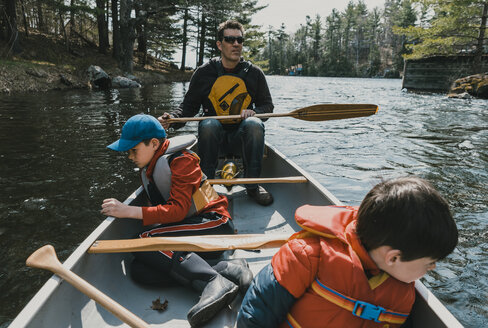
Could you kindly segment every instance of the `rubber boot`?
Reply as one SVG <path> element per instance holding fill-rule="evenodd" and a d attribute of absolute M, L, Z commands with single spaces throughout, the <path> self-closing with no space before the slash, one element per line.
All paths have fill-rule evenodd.
<path fill-rule="evenodd" d="M 239 291 L 239 287 L 235 284 L 221 275 L 216 271 L 205 261 L 195 253 L 190 253 L 174 252 L 170 274 L 174 279 L 186 286 L 190 286 L 201 294 L 199 302 L 190 309 L 187 315 L 188 321 L 192 327 L 200 327 L 211 319 L 222 309 L 232 301 Z"/>
<path fill-rule="evenodd" d="M 244 295 L 252 282 L 253 277 L 253 273 L 249 268 L 246 260 L 242 259 L 233 259 L 235 260 L 222 261 L 217 264 L 213 267 L 217 272 L 226 278 L 239 286 L 241 295 Z"/>
<path fill-rule="evenodd" d="M 190 309 L 187 315 L 187 319 L 192 327 L 199 327 L 206 323 L 211 319 L 223 308 L 232 302 L 239 291 L 238 286 L 218 273 L 205 287 L 201 295 L 198 303 Z"/>
<path fill-rule="evenodd" d="M 133 280 L 138 283 L 142 285 L 151 285 L 161 287 L 173 286 L 177 283 L 172 277 L 167 274 L 163 274 L 162 272 L 135 259 L 132 262 L 130 268 L 130 274 Z"/>

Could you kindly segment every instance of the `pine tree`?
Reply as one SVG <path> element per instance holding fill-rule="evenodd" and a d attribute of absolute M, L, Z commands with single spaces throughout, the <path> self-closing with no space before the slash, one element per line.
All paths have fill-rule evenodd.
<path fill-rule="evenodd" d="M 399 27 L 394 29 L 396 33 L 407 37 L 410 43 L 407 47 L 411 50 L 411 54 L 406 55 L 405 58 L 420 58 L 435 55 L 453 55 L 461 53 L 473 53 L 479 61 L 483 52 L 483 48 L 487 42 L 486 29 L 488 5 L 488 1 L 484 0 L 458 0 L 454 1 L 446 0 L 429 0 L 423 2 L 424 6 L 423 11 L 431 13 L 431 18 L 426 21 L 424 16 L 424 22 L 421 26 Z M 415 3 L 419 3 L 420 0 L 416 0 Z"/>

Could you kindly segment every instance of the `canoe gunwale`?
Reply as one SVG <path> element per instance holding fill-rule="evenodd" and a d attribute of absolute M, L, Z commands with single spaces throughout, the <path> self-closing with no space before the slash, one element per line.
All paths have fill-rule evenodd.
<path fill-rule="evenodd" d="M 445 306 L 420 280 L 416 280 L 415 282 L 416 296 L 421 298 L 427 305 L 437 316 L 447 328 L 462 328 L 464 327 Z"/>
<path fill-rule="evenodd" d="M 11 328 L 24 327 L 31 322 L 32 318 L 36 315 L 37 311 L 42 307 L 56 289 L 64 280 L 57 275 L 53 274 L 48 280 L 27 304 L 16 317 L 8 327 Z M 66 260 L 63 265 L 66 269 L 71 270 L 81 259 L 87 252 L 90 247 L 111 224 L 116 219 L 113 217 L 106 217 L 88 237 L 82 241 L 82 242 Z M 128 197 L 123 203 L 126 204 L 130 204 L 143 191 L 142 185 Z"/>
<path fill-rule="evenodd" d="M 289 165 L 299 172 L 308 180 L 310 184 L 314 185 L 320 192 L 334 204 L 340 206 L 344 204 L 326 188 L 307 172 L 286 156 L 281 152 L 267 142 L 266 141 L 266 146 L 274 152 L 280 157 Z"/>
<path fill-rule="evenodd" d="M 463 327 L 453 315 L 420 280 L 415 281 L 416 294 L 419 299 L 418 305 L 422 311 L 430 318 L 436 317 L 435 323 L 437 328 L 442 324 L 448 328 L 456 328 Z M 11 328 L 18 328 L 25 327 L 31 324 L 38 311 L 43 307 L 55 291 L 61 284 L 64 280 L 53 274 L 48 280 L 19 313 L 9 326 Z M 116 219 L 112 217 L 108 217 L 102 221 L 94 231 L 85 239 L 81 243 L 62 265 L 71 271 L 88 253 L 87 252 L 91 246 L 112 225 Z M 307 172 L 271 145 L 266 142 L 267 152 L 272 152 L 281 159 L 295 171 L 307 178 L 308 183 L 317 194 L 326 199 L 331 203 L 337 205 L 344 205 L 331 192 Z M 135 201 L 142 192 L 144 188 L 140 187 L 124 201 L 124 204 L 129 204 Z M 413 319 L 413 326 L 418 322 L 422 327 L 424 317 L 420 314 L 419 318 Z M 277 172 L 271 171 L 270 173 L 277 175 L 287 171 Z"/>

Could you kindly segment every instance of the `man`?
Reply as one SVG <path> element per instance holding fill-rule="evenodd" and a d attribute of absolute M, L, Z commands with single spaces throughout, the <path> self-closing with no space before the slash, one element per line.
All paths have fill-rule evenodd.
<path fill-rule="evenodd" d="M 244 177 L 260 177 L 264 145 L 265 130 L 263 122 L 254 115 L 258 113 L 272 113 L 274 106 L 264 74 L 260 68 L 246 61 L 241 57 L 244 38 L 244 28 L 238 21 L 229 20 L 219 25 L 217 46 L 221 53 L 221 57 L 212 59 L 203 65 L 197 68 L 191 79 L 189 89 L 178 109 L 172 113 L 164 113 L 159 119 L 165 129 L 169 128 L 168 118 L 177 117 L 191 117 L 198 114 L 201 106 L 203 107 L 203 116 L 222 116 L 239 114 L 243 118 L 239 123 L 227 120 L 208 119 L 201 121 L 198 128 L 199 150 L 199 155 L 201 159 L 201 168 L 208 178 L 214 178 L 217 166 L 219 154 L 237 154 L 242 156 L 244 168 Z M 259 204 L 265 206 L 270 205 L 273 201 L 273 196 L 260 185 L 246 185 L 247 194 Z"/>

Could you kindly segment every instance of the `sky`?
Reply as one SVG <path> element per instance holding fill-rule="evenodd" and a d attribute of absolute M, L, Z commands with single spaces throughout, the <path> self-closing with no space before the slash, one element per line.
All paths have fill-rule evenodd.
<path fill-rule="evenodd" d="M 262 25 L 263 30 L 267 30 L 269 25 L 277 29 L 284 23 L 286 27 L 286 32 L 293 32 L 297 30 L 300 25 L 305 23 L 308 14 L 313 20 L 318 13 L 324 19 L 331 14 L 333 7 L 340 11 L 344 10 L 349 2 L 349 0 L 268 0 L 258 0 L 258 5 L 262 6 L 268 4 L 268 7 L 255 14 L 252 19 L 252 24 Z M 375 7 L 383 8 L 385 0 L 363 0 L 369 11 Z M 357 4 L 357 0 L 353 1 Z"/>
<path fill-rule="evenodd" d="M 342 12 L 346 7 L 350 0 L 262 0 L 258 0 L 258 6 L 267 5 L 269 6 L 254 15 L 252 19 L 252 24 L 261 25 L 263 31 L 266 31 L 270 25 L 277 30 L 284 22 L 287 33 L 295 32 L 301 24 L 305 24 L 307 15 L 314 19 L 317 13 L 324 19 L 332 12 L 333 7 Z M 383 8 L 385 0 L 362 0 L 366 5 L 368 10 L 372 10 L 375 7 Z M 186 66 L 195 67 L 196 58 L 194 53 L 191 51 L 187 55 L 186 62 Z M 178 64 L 181 59 L 181 53 L 177 52 L 173 58 Z M 353 0 L 356 4 L 358 0 Z"/>

